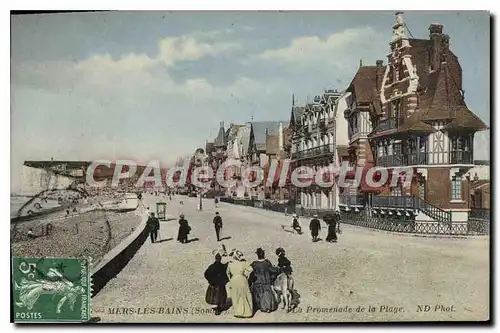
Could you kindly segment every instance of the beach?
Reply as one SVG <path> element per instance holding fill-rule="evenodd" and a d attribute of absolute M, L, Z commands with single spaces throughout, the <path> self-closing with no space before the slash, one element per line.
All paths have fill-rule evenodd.
<path fill-rule="evenodd" d="M 93 266 L 97 265 L 105 254 L 116 246 L 139 226 L 141 219 L 140 210 L 131 211 L 122 213 L 102 210 L 94 210 L 83 212 L 73 212 L 67 217 L 65 212 L 56 212 L 31 220 L 11 224 L 11 237 L 12 255 L 19 257 L 91 257 Z M 31 228 L 35 238 L 29 238 L 28 233 Z"/>

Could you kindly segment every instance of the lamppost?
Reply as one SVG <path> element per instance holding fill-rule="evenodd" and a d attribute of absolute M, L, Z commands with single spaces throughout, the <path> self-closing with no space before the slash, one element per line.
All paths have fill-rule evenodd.
<path fill-rule="evenodd" d="M 206 166 L 207 161 L 208 157 L 202 148 L 198 148 L 195 153 L 195 163 L 196 167 L 199 167 Z M 199 189 L 199 209 L 201 212 L 203 208 L 202 203 L 202 186 L 200 186 Z"/>

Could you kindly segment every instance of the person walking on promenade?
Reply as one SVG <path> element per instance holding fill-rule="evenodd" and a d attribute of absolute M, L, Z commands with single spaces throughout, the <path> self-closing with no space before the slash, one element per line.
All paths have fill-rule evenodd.
<path fill-rule="evenodd" d="M 254 280 L 251 287 L 254 303 L 254 311 L 258 309 L 262 312 L 269 313 L 276 310 L 278 306 L 278 303 L 273 293 L 271 281 L 271 277 L 277 274 L 279 270 L 273 266 L 269 260 L 265 258 L 265 252 L 262 248 L 258 248 L 256 252 L 258 259 L 251 264 Z"/>
<path fill-rule="evenodd" d="M 160 228 L 160 224 L 158 218 L 155 217 L 155 213 L 151 213 L 150 216 L 147 221 L 147 224 L 149 228 L 150 232 L 150 238 L 152 243 L 155 243 L 158 237 L 158 232 Z"/>
<path fill-rule="evenodd" d="M 321 225 L 317 215 L 315 214 L 310 222 L 310 224 L 309 228 L 311 232 L 312 240 L 313 242 L 317 242 L 318 240 L 318 236 L 319 232 L 321 229 Z"/>
<path fill-rule="evenodd" d="M 249 288 L 248 279 L 249 276 L 252 271 L 251 265 L 246 261 L 242 252 L 238 250 L 233 250 L 230 254 L 234 260 L 228 264 L 227 272 L 228 278 L 229 276 L 230 295 L 232 303 L 233 315 L 238 318 L 249 318 L 253 316 L 253 307 L 252 296 Z"/>
<path fill-rule="evenodd" d="M 217 242 L 221 240 L 220 233 L 222 229 L 223 225 L 222 219 L 218 212 L 214 213 L 216 214 L 214 218 L 213 219 L 213 223 L 214 225 L 217 238 Z"/>
<path fill-rule="evenodd" d="M 214 204 L 215 208 L 218 208 L 218 205 L 219 201 L 217 197 L 215 197 L 214 200 Z"/>
<path fill-rule="evenodd" d="M 302 234 L 301 226 L 297 214 L 293 214 L 292 217 L 292 227 L 298 234 Z"/>
<path fill-rule="evenodd" d="M 184 213 L 180 215 L 179 224 L 178 235 L 177 240 L 183 244 L 188 243 L 188 234 L 190 233 L 191 229 L 188 222 L 185 218 L 185 217 Z"/>
<path fill-rule="evenodd" d="M 206 293 L 205 299 L 208 304 L 216 306 L 215 311 L 215 315 L 220 315 L 221 311 L 225 310 L 226 306 L 227 298 L 226 285 L 229 281 L 227 274 L 227 264 L 221 263 L 222 257 L 218 252 L 215 256 L 215 262 L 208 267 L 204 274 L 205 277 L 209 284 Z"/>
<path fill-rule="evenodd" d="M 278 262 L 277 266 L 279 269 L 281 273 L 285 273 L 289 277 L 293 272 L 290 261 L 286 256 L 285 250 L 280 247 L 276 249 L 276 254 L 278 257 Z"/>
<path fill-rule="evenodd" d="M 336 242 L 337 240 L 336 230 L 336 226 L 338 218 L 337 216 L 338 212 L 334 214 L 328 214 L 324 217 L 324 221 L 328 226 L 328 231 L 326 239 L 327 242 Z"/>

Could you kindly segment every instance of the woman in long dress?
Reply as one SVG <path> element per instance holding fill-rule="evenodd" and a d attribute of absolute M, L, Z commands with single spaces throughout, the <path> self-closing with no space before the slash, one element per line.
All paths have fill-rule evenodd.
<path fill-rule="evenodd" d="M 232 304 L 233 316 L 240 318 L 250 318 L 253 314 L 252 297 L 248 283 L 248 277 L 252 271 L 252 267 L 250 265 L 244 258 L 243 254 L 238 249 L 231 254 L 234 260 L 228 264 L 227 273 L 229 280 L 230 296 Z"/>
<path fill-rule="evenodd" d="M 181 214 L 180 217 L 179 221 L 179 225 L 177 241 L 181 242 L 182 243 L 187 243 L 188 241 L 188 234 L 190 233 L 191 229 L 186 219 L 184 214 Z"/>
<path fill-rule="evenodd" d="M 269 260 L 265 258 L 265 253 L 262 248 L 258 248 L 256 252 L 258 260 L 253 262 L 251 265 L 253 269 L 253 274 L 255 278 L 252 284 L 251 288 L 255 306 L 256 309 L 258 309 L 262 312 L 267 312 L 267 313 L 277 310 L 278 304 L 272 289 L 271 276 L 275 275 L 279 272 L 278 268 L 274 267 Z"/>
<path fill-rule="evenodd" d="M 204 275 L 209 284 L 206 293 L 205 299 L 208 304 L 216 306 L 215 310 L 215 314 L 218 315 L 225 309 L 227 297 L 226 286 L 228 282 L 227 273 L 227 264 L 221 263 L 222 257 L 220 253 L 215 254 L 215 262 L 208 267 Z"/>

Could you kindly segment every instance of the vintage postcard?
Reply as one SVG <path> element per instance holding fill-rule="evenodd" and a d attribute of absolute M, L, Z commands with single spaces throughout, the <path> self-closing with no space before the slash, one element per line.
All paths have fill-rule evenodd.
<path fill-rule="evenodd" d="M 446 11 L 200 12 L 113 12 L 11 14 L 11 316 L 14 323 L 278 323 L 450 321 L 490 321 L 490 13 L 477 11 Z"/>

